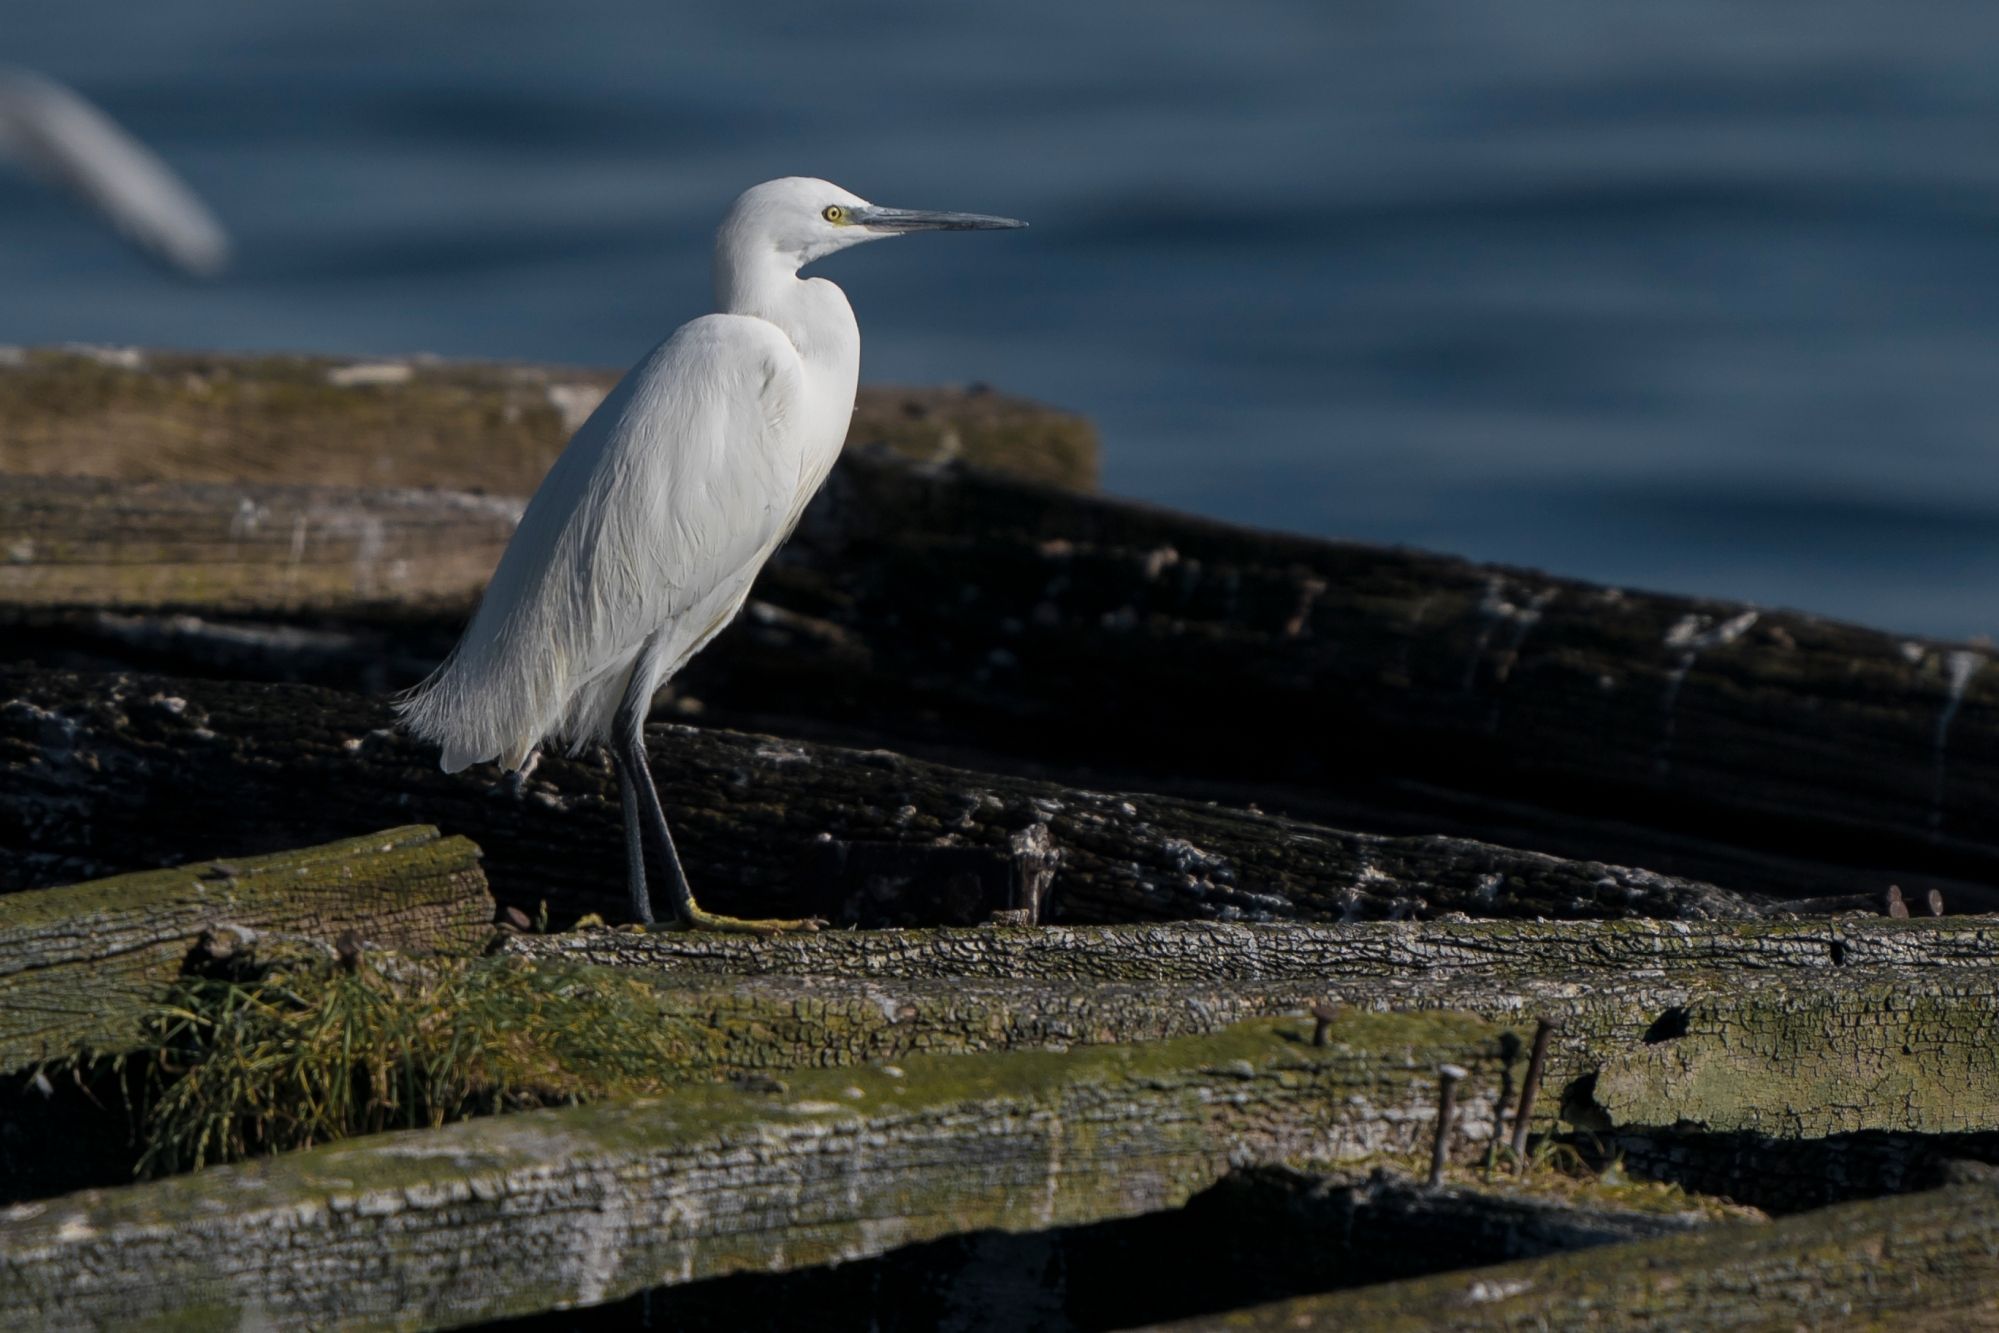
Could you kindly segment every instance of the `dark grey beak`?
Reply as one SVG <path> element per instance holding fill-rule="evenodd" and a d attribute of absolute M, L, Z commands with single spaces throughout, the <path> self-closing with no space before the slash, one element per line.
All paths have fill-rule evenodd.
<path fill-rule="evenodd" d="M 1027 227 L 1025 222 L 1008 218 L 970 213 L 917 210 L 869 206 L 852 210 L 851 219 L 854 224 L 885 232 L 908 232 L 925 230 L 1015 229 Z"/>

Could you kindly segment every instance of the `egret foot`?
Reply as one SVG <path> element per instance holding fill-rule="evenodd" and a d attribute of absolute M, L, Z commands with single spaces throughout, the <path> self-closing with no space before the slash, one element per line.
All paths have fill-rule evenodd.
<path fill-rule="evenodd" d="M 765 936 L 818 931 L 828 923 L 819 919 L 761 919 L 732 917 L 707 911 L 696 903 L 677 853 L 646 762 L 638 707 L 645 695 L 641 694 L 628 699 L 619 716 L 618 731 L 627 739 L 611 751 L 619 772 L 627 845 L 628 880 L 634 919 L 642 930 L 656 929 L 647 885 L 644 839 L 649 837 L 668 877 L 675 919 L 667 928 Z"/>
<path fill-rule="evenodd" d="M 682 929 L 715 931 L 722 933 L 745 934 L 765 937 L 784 934 L 817 932 L 827 925 L 826 921 L 816 918 L 788 919 L 772 918 L 766 919 L 740 918 L 709 912 L 690 900 L 685 914 L 675 923 Z"/>

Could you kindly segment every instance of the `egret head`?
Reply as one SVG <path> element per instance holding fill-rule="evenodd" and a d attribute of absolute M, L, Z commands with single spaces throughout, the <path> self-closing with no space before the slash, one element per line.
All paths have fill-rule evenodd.
<path fill-rule="evenodd" d="M 787 177 L 754 186 L 738 197 L 717 234 L 718 251 L 731 256 L 763 249 L 774 253 L 796 268 L 850 246 L 921 230 L 957 230 L 1025 227 L 1025 222 L 986 215 L 879 207 L 828 181 L 803 177 Z"/>

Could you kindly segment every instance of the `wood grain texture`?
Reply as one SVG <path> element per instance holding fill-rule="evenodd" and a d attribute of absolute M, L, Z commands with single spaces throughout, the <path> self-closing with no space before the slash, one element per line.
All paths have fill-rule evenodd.
<path fill-rule="evenodd" d="M 12 1327 L 267 1322 L 346 1328 L 419 1328 L 602 1301 L 651 1286 L 740 1271 L 768 1271 L 874 1255 L 903 1244 L 980 1227 L 1040 1228 L 1174 1207 L 1239 1164 L 1285 1160 L 1327 1164 L 1407 1154 L 1428 1139 L 1436 1063 L 1449 1058 L 1490 1088 L 1502 1030 L 1474 1019 L 1427 1015 L 1372 1018 L 1321 1050 L 1294 1024 L 1253 1023 L 1209 1036 L 1076 1052 L 913 1058 L 896 1066 L 796 1074 L 783 1091 L 691 1087 L 668 1099 L 488 1118 L 421 1133 L 390 1135 L 122 1190 L 84 1193 L 0 1213 L 0 1318 Z M 1471 1159 L 1491 1107 L 1468 1097 L 1460 1153 Z"/>
<path fill-rule="evenodd" d="M 0 562 L 0 601 L 12 616 L 28 610 L 85 607 L 109 612 L 193 606 L 206 615 L 285 614 L 441 605 L 454 615 L 477 597 L 514 531 L 522 503 L 461 492 L 168 482 L 115 482 L 89 478 L 10 477 L 0 484 L 0 526 L 9 556 Z"/>
<path fill-rule="evenodd" d="M 1111 774 L 1101 784 L 1219 796 L 1349 828 L 1448 833 L 1787 896 L 1941 890 L 1955 911 L 1998 906 L 1999 846 L 1982 814 L 1999 798 L 1999 680 L 1984 649 L 1897 636 L 1792 613 L 1599 586 L 1441 556 L 1267 533 L 962 468 L 930 468 L 858 454 L 843 463 L 791 542 L 763 574 L 749 612 L 676 680 L 682 706 L 739 728 L 885 744 L 1019 772 Z M 450 647 L 477 575 L 457 608 L 423 614 L 351 600 L 335 623 L 235 622 L 193 602 L 193 621 L 92 607 L 28 608 L 18 650 L 95 664 L 183 664 L 188 671 L 319 680 L 377 690 L 407 683 Z M 354 546 L 329 539 L 324 574 L 352 596 L 357 579 Z M 247 492 L 204 521 L 223 531 Z M 277 579 L 290 549 L 253 576 Z"/>
<path fill-rule="evenodd" d="M 331 941 L 348 932 L 387 949 L 476 951 L 490 933 L 493 905 L 485 889 L 477 847 L 464 838 L 441 838 L 433 827 L 404 827 L 295 851 L 125 875 L 83 884 L 0 896 L 0 1071 L 12 1070 L 86 1046 L 107 1054 L 131 1047 L 145 1009 L 171 981 L 205 928 L 222 923 Z"/>
<path fill-rule="evenodd" d="M 0 473 L 177 482 L 270 483 L 392 488 L 430 486 L 524 497 L 533 491 L 569 435 L 618 378 L 619 371 L 417 358 L 364 361 L 328 357 L 123 350 L 113 354 L 34 348 L 0 367 Z M 1093 486 L 1099 469 L 1096 431 L 1080 416 L 981 388 L 912 388 L 870 385 L 859 390 L 849 447 L 879 446 L 926 465 L 958 460 L 1068 486 Z"/>
<path fill-rule="evenodd" d="M 1333 1036 L 1351 1014 L 1466 1012 L 1516 1029 L 1556 1021 L 1535 1128 L 1542 1132 L 1736 1134 L 1784 1141 L 1859 1134 L 1967 1135 L 1999 1132 L 1999 1052 L 1986 1037 L 1999 1021 L 1999 978 L 1989 966 L 1991 924 L 1941 931 L 1927 942 L 1919 932 L 1777 922 L 1745 941 L 1728 928 L 1626 922 L 1307 926 L 1169 926 L 842 933 L 755 941 L 713 936 L 602 931 L 512 938 L 502 948 L 513 957 L 624 968 L 654 979 L 661 1029 L 682 1034 L 692 1079 L 901 1056 L 916 1051 L 996 1050 L 1139 1041 L 1214 1030 L 1240 1020 L 1334 1005 Z M 1513 1051 L 1506 1078 L 1517 1088 L 1526 1052 Z M 1840 939 L 1848 961 L 1831 963 L 1827 938 Z"/>
<path fill-rule="evenodd" d="M 1427 985 L 1447 976 L 1484 977 L 1500 984 L 1573 976 L 1608 985 L 1634 977 L 1707 975 L 1747 984 L 1762 975 L 1825 971 L 1856 975 L 1882 967 L 1985 969 L 1999 957 L 1999 918 L 1968 917 L 1923 921 L 1846 916 L 1825 919 L 1694 922 L 1505 920 L 1318 924 L 1198 923 L 957 930 L 840 932 L 758 939 L 705 933 L 594 931 L 512 938 L 507 949 L 536 957 L 647 967 L 679 975 L 774 975 L 865 978 L 1004 978 L 1218 983 L 1301 982 L 1332 988 L 1349 981 L 1390 982 L 1419 976 Z"/>
<path fill-rule="evenodd" d="M 648 737 L 662 799 L 697 891 L 718 910 L 759 915 L 829 914 L 806 857 L 816 838 L 1008 848 L 1016 834 L 1042 823 L 1062 857 L 1047 904 L 1051 919 L 1317 919 L 1429 916 L 1452 910 L 1515 916 L 1744 915 L 1755 905 L 1714 887 L 1619 867 L 1573 862 L 1451 838 L 1379 838 L 1189 800 L 1099 792 L 916 761 L 892 754 L 682 727 L 654 726 Z M 313 688 L 21 670 L 0 670 L 0 887 L 22 887 L 225 849 L 256 852 L 417 818 L 479 842 L 496 898 L 533 914 L 544 899 L 561 915 L 626 911 L 620 810 L 611 773 L 602 760 L 544 757 L 525 783 L 495 787 L 490 766 L 451 776 L 436 771 L 434 753 L 395 732 L 387 703 Z"/>

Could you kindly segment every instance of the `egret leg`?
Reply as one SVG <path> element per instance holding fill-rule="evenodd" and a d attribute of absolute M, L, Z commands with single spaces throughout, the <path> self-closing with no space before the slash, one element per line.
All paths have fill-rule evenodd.
<path fill-rule="evenodd" d="M 614 753 L 618 756 L 627 822 L 628 856 L 639 857 L 639 885 L 634 897 L 634 907 L 644 910 L 639 920 L 650 923 L 650 904 L 643 885 L 642 851 L 631 853 L 634 806 L 639 824 L 651 838 L 655 850 L 667 871 L 676 917 L 685 928 L 764 935 L 818 930 L 825 923 L 816 919 L 745 919 L 710 913 L 696 903 L 679 858 L 649 770 L 643 739 L 643 703 L 636 705 L 628 695 L 614 721 Z"/>
<path fill-rule="evenodd" d="M 636 781 L 620 748 L 614 745 L 610 750 L 618 776 L 627 856 L 628 884 L 633 920 L 649 926 L 654 921 L 647 884 L 643 830 Z"/>

